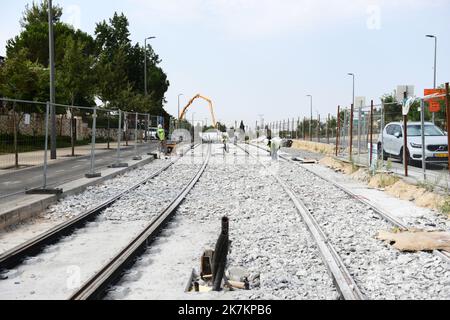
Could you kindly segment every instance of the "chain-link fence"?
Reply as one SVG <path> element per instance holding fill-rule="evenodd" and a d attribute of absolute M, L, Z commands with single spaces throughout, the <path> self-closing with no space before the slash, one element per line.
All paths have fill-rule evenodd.
<path fill-rule="evenodd" d="M 105 108 L 73 106 L 0 98 L 0 177 L 13 174 L 19 169 L 30 167 L 39 175 L 42 169 L 42 179 L 34 179 L 29 183 L 23 184 L 25 188 L 31 191 L 44 189 L 70 181 L 84 174 L 89 178 L 98 177 L 101 169 L 109 166 L 116 167 L 123 167 L 128 166 L 127 161 L 142 159 L 143 155 L 155 151 L 157 147 L 156 129 L 159 124 L 164 125 L 163 117 L 140 113 L 123 112 L 119 110 L 109 110 Z M 7 182 L 2 183 L 2 196 L 10 194 L 20 187 L 9 187 L 21 181 L 12 181 L 9 177 Z"/>
<path fill-rule="evenodd" d="M 421 181 L 433 179 L 448 181 L 448 129 L 447 116 L 448 100 L 445 89 L 421 98 L 406 98 L 401 102 L 391 96 L 378 103 L 372 102 L 368 105 L 362 102 L 355 106 L 347 107 L 338 107 L 337 116 L 328 115 L 324 117 L 319 115 L 315 118 L 292 119 L 272 122 L 265 128 L 257 127 L 261 136 L 269 132 L 274 136 L 278 136 L 284 139 L 296 139 L 333 145 L 335 149 L 334 155 L 344 160 L 371 168 L 373 172 L 377 170 L 388 170 L 400 174 L 414 177 Z M 404 126 L 406 120 L 408 125 Z"/>

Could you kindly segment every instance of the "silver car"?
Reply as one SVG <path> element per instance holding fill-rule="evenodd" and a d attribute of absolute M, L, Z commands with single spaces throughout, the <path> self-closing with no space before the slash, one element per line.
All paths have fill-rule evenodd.
<path fill-rule="evenodd" d="M 427 122 L 424 126 L 425 140 L 425 154 L 427 163 L 448 163 L 448 158 L 449 154 L 448 149 L 448 142 L 447 133 L 443 131 L 432 123 Z M 384 142 L 382 144 L 381 134 L 379 138 L 378 145 L 378 149 L 381 153 L 382 147 L 384 152 L 384 160 L 390 157 L 403 161 L 403 149 L 404 141 L 403 136 L 404 128 L 402 122 L 394 122 L 388 124 L 383 131 Z M 420 122 L 408 122 L 407 154 L 410 161 L 422 161 L 422 139 L 421 135 L 422 131 L 422 126 Z"/>

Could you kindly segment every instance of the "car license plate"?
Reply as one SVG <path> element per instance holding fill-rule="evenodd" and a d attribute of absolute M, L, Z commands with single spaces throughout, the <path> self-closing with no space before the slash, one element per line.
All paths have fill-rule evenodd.
<path fill-rule="evenodd" d="M 435 155 L 437 156 L 435 157 L 442 158 L 447 158 L 448 157 L 448 153 L 440 153 Z"/>

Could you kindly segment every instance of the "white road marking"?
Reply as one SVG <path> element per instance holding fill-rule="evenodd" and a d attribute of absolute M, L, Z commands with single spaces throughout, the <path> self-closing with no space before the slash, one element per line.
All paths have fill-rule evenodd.
<path fill-rule="evenodd" d="M 73 169 L 81 167 L 81 165 L 77 165 L 72 167 Z"/>
<path fill-rule="evenodd" d="M 19 184 L 22 182 L 20 181 L 10 181 L 6 182 L 2 183 L 2 184 L 7 186 L 12 185 Z"/>

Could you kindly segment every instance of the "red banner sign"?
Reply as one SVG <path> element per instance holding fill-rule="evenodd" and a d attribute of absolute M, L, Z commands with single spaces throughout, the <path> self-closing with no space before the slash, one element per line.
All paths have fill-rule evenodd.
<path fill-rule="evenodd" d="M 430 112 L 435 113 L 440 112 L 441 108 L 441 106 L 440 102 L 445 100 L 445 96 L 441 97 L 435 98 L 428 100 L 429 104 L 429 108 Z M 428 96 L 436 94 L 437 95 L 445 95 L 445 89 L 425 89 L 424 92 L 424 96 Z"/>

